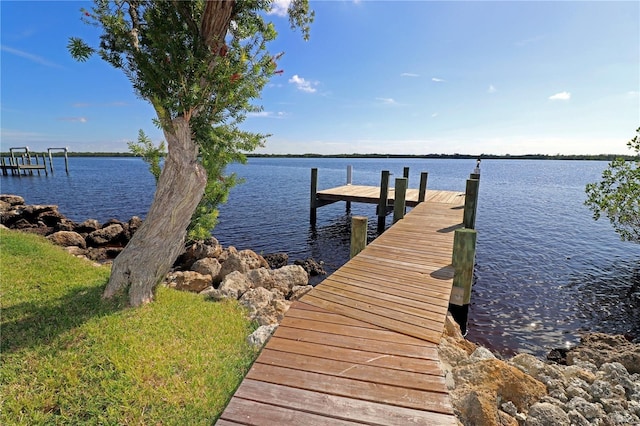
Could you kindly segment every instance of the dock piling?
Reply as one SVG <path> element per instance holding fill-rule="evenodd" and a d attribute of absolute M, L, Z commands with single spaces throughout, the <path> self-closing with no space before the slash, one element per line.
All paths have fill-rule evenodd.
<path fill-rule="evenodd" d="M 364 216 L 352 216 L 351 227 L 350 252 L 350 258 L 353 258 L 365 248 L 367 243 L 367 238 L 368 218 Z"/>
<path fill-rule="evenodd" d="M 418 202 L 420 203 L 425 201 L 426 197 L 426 193 L 428 176 L 428 172 L 422 172 L 420 176 L 419 194 L 418 198 Z"/>
<path fill-rule="evenodd" d="M 315 225 L 317 216 L 317 194 L 318 168 L 312 168 L 311 171 L 310 197 L 310 223 Z"/>
<path fill-rule="evenodd" d="M 352 183 L 352 165 L 348 165 L 347 168 L 347 178 L 346 183 L 347 185 L 351 185 Z M 351 209 L 351 203 L 350 201 L 346 201 L 345 204 L 347 213 L 350 213 Z"/>
<path fill-rule="evenodd" d="M 388 200 L 389 179 L 390 173 L 387 169 L 381 172 L 380 196 L 377 208 L 377 214 L 378 218 L 377 229 L 380 234 L 384 231 L 386 219 Z"/>
<path fill-rule="evenodd" d="M 479 180 L 475 179 L 468 179 L 466 183 L 465 199 L 464 210 L 463 223 L 465 228 L 475 229 L 475 224 L 478 198 Z"/>
<path fill-rule="evenodd" d="M 408 182 L 408 178 L 405 177 L 401 178 L 395 178 L 395 184 L 394 207 L 393 223 L 395 223 L 403 218 L 405 214 L 406 210 L 406 193 Z"/>
<path fill-rule="evenodd" d="M 452 262 L 454 272 L 453 285 L 450 300 L 450 305 L 449 309 L 457 323 L 460 325 L 463 335 L 466 334 L 468 313 L 468 309 L 470 302 L 476 249 L 477 231 L 473 229 L 462 228 L 455 230 L 453 247 Z"/>

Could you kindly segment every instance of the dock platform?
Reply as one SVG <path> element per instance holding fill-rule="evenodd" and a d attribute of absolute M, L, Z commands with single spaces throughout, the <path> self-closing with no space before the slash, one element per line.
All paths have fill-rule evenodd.
<path fill-rule="evenodd" d="M 447 313 L 454 279 L 452 256 L 456 230 L 463 227 L 464 193 L 428 190 L 424 202 L 420 203 L 344 265 L 292 305 L 279 327 L 267 343 L 217 422 L 219 426 L 236 425 L 455 425 L 457 421 L 450 401 L 437 352 Z M 371 202 L 380 188 L 348 186 L 317 192 L 318 198 L 331 197 L 346 201 Z"/>

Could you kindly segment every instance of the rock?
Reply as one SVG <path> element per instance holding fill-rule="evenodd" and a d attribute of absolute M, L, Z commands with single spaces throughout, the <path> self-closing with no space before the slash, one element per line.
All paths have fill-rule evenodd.
<path fill-rule="evenodd" d="M 93 219 L 88 219 L 76 226 L 75 231 L 79 233 L 85 233 L 89 234 L 102 228 L 100 224 L 97 220 Z"/>
<path fill-rule="evenodd" d="M 179 271 L 174 273 L 175 275 L 175 289 L 199 293 L 200 292 L 211 286 L 212 281 L 212 277 L 209 275 L 204 275 L 194 271 Z"/>
<path fill-rule="evenodd" d="M 23 197 L 15 195 L 5 194 L 1 194 L 0 197 L 0 201 L 7 203 L 11 206 L 25 205 L 25 201 Z"/>
<path fill-rule="evenodd" d="M 271 336 L 277 327 L 277 325 L 263 325 L 258 327 L 254 332 L 247 337 L 247 342 L 253 346 L 259 348 L 263 347 L 267 341 Z"/>
<path fill-rule="evenodd" d="M 88 259 L 86 255 L 86 250 L 83 249 L 77 246 L 65 246 L 65 251 L 70 254 L 77 257 L 83 257 Z"/>
<path fill-rule="evenodd" d="M 479 389 L 491 396 L 493 406 L 497 409 L 498 405 L 497 401 L 512 401 L 520 412 L 524 412 L 534 403 L 547 393 L 546 388 L 543 384 L 503 361 L 496 359 L 488 359 L 457 368 L 453 370 L 456 387 L 452 394 L 459 394 L 474 389 Z"/>
<path fill-rule="evenodd" d="M 289 295 L 289 300 L 293 301 L 298 300 L 305 294 L 309 292 L 309 291 L 313 289 L 313 285 L 297 285 L 292 287 L 290 297 Z"/>
<path fill-rule="evenodd" d="M 588 420 L 592 422 L 596 419 L 604 418 L 606 414 L 600 405 L 586 401 L 584 398 L 576 396 L 569 401 L 566 405 L 566 407 L 569 411 L 574 410 L 578 412 Z"/>
<path fill-rule="evenodd" d="M 69 231 L 59 231 L 54 233 L 47 236 L 46 238 L 53 243 L 57 245 L 65 247 L 74 246 L 86 249 L 86 243 L 84 238 L 79 234 L 75 232 Z"/>
<path fill-rule="evenodd" d="M 87 236 L 86 240 L 88 245 L 94 247 L 103 247 L 109 245 L 121 245 L 124 231 L 122 225 L 113 223 L 102 228 L 92 232 Z"/>
<path fill-rule="evenodd" d="M 640 344 L 636 344 L 629 342 L 623 335 L 609 335 L 601 333 L 591 333 L 582 336 L 580 344 L 567 353 L 567 363 L 571 365 L 575 364 L 577 360 L 587 360 L 594 363 L 598 367 L 605 363 L 618 362 L 624 366 L 630 374 L 640 373 Z"/>
<path fill-rule="evenodd" d="M 577 411 L 575 410 L 570 410 L 567 414 L 569 418 L 571 426 L 590 426 L 591 424 L 588 420 Z"/>
<path fill-rule="evenodd" d="M 268 268 L 268 264 L 263 257 L 250 250 L 243 250 L 239 252 L 229 247 L 229 253 L 226 259 L 222 263 L 221 271 L 215 279 L 214 284 L 217 282 L 221 282 L 230 272 L 237 271 L 243 273 L 248 272 L 249 270 L 261 268 Z"/>
<path fill-rule="evenodd" d="M 249 312 L 248 312 L 250 319 L 255 319 L 259 310 L 264 308 L 270 304 L 274 297 L 274 295 L 268 290 L 262 287 L 257 288 L 249 289 L 239 298 L 239 303 L 247 308 Z"/>
<path fill-rule="evenodd" d="M 71 231 L 76 232 L 77 224 L 69 219 L 63 218 L 54 226 L 54 230 L 55 232 L 60 231 Z"/>
<path fill-rule="evenodd" d="M 109 259 L 108 253 L 106 248 L 102 248 L 88 247 L 85 252 L 87 257 L 88 258 L 94 261 L 99 262 L 105 261 Z"/>
<path fill-rule="evenodd" d="M 269 254 L 262 255 L 266 261 L 271 269 L 277 269 L 286 266 L 288 263 L 289 258 L 287 253 L 273 253 Z"/>
<path fill-rule="evenodd" d="M 37 215 L 37 221 L 43 222 L 47 227 L 51 227 L 53 228 L 57 226 L 61 221 L 65 219 L 58 211 L 57 206 L 46 206 L 52 208 L 42 212 Z"/>
<path fill-rule="evenodd" d="M 229 298 L 224 294 L 220 291 L 220 290 L 213 287 L 214 286 L 209 286 L 200 292 L 199 294 L 203 296 L 207 299 L 214 301 L 219 301 Z"/>
<path fill-rule="evenodd" d="M 248 289 L 252 288 L 252 283 L 245 274 L 238 271 L 233 271 L 227 275 L 218 288 L 221 294 L 228 298 L 237 299 L 241 298 Z"/>
<path fill-rule="evenodd" d="M 298 260 L 294 261 L 295 266 L 296 265 L 302 266 L 309 276 L 326 275 L 326 271 L 322 267 L 321 263 L 316 262 L 313 258 L 308 258 L 304 260 Z"/>
<path fill-rule="evenodd" d="M 549 365 L 529 354 L 518 354 L 509 361 L 509 363 L 541 382 L 545 384 L 549 383 L 552 379 L 562 379 L 563 375 L 561 369 L 556 365 Z"/>
<path fill-rule="evenodd" d="M 261 325 L 266 325 L 277 324 L 283 319 L 285 314 L 289 307 L 291 302 L 276 298 L 272 292 L 262 287 L 248 289 L 239 300 L 239 303 L 247 308 L 250 319 L 256 321 Z"/>
<path fill-rule="evenodd" d="M 12 207 L 10 203 L 0 200 L 0 213 L 2 213 L 10 211 Z"/>
<path fill-rule="evenodd" d="M 191 270 L 198 272 L 204 275 L 210 275 L 215 278 L 219 273 L 221 269 L 221 265 L 216 258 L 202 258 L 193 263 Z"/>
<path fill-rule="evenodd" d="M 127 224 L 128 224 L 129 231 L 132 235 L 139 229 L 143 222 L 141 218 L 137 216 L 132 216 L 128 222 Z"/>
<path fill-rule="evenodd" d="M 4 212 L 0 215 L 0 222 L 9 228 L 24 229 L 35 227 L 53 227 L 62 217 L 57 210 L 57 206 L 53 205 L 32 205 L 26 206 L 22 205 L 18 205 L 8 211 Z"/>
<path fill-rule="evenodd" d="M 490 359 L 496 359 L 495 355 L 489 351 L 489 350 L 483 347 L 478 347 L 471 355 L 469 358 L 469 361 L 474 362 Z"/>
<path fill-rule="evenodd" d="M 547 358 L 548 361 L 554 362 L 561 365 L 567 365 L 567 354 L 568 350 L 563 348 L 555 348 L 557 349 L 553 349 L 548 353 Z"/>
<path fill-rule="evenodd" d="M 512 416 L 516 416 L 518 412 L 516 407 L 515 406 L 511 401 L 506 401 L 508 402 L 501 404 L 501 409 L 506 413 Z"/>
<path fill-rule="evenodd" d="M 210 237 L 209 239 L 197 241 L 186 247 L 184 253 L 180 256 L 176 262 L 176 266 L 186 270 L 191 268 L 196 261 L 205 258 L 218 258 L 221 254 L 223 250 L 217 239 Z"/>
<path fill-rule="evenodd" d="M 252 269 L 245 273 L 247 279 L 253 288 L 262 287 L 271 290 L 278 290 L 283 296 L 288 298 L 292 291 L 293 287 L 307 285 L 308 281 L 308 275 L 300 266 L 294 265 L 288 265 L 277 270 L 273 270 L 262 267 L 257 269 Z"/>
<path fill-rule="evenodd" d="M 27 227 L 20 229 L 21 231 L 36 234 L 41 236 L 45 236 L 53 232 L 53 228 L 51 227 L 46 227 L 41 223 L 28 227 Z"/>
<path fill-rule="evenodd" d="M 527 426 L 569 426 L 571 423 L 569 417 L 561 408 L 549 403 L 537 403 L 532 405 L 528 412 L 525 424 Z"/>
<path fill-rule="evenodd" d="M 458 417 L 462 419 L 462 424 L 473 425 L 500 425 L 499 421 L 497 407 L 493 405 L 494 398 L 490 395 L 478 390 L 472 390 L 466 394 L 454 404 L 454 408 Z"/>

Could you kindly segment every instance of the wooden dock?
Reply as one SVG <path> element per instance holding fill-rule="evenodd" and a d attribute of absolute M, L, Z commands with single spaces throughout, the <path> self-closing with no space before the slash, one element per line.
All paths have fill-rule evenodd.
<path fill-rule="evenodd" d="M 428 190 L 425 200 L 371 243 L 360 253 L 292 305 L 281 324 L 264 348 L 218 421 L 217 425 L 437 425 L 456 424 L 437 353 L 449 304 L 454 274 L 452 255 L 455 230 L 462 227 L 465 195 L 461 193 Z M 373 202 L 374 193 L 367 195 L 370 187 L 347 186 L 318 192 L 318 199 L 337 197 L 342 201 Z"/>
<path fill-rule="evenodd" d="M 8 176 L 10 172 L 13 176 L 32 175 L 35 170 L 39 176 L 41 169 L 48 176 L 45 153 L 38 154 L 30 151 L 28 147 L 12 147 L 9 152 L 9 156 L 5 159 L 4 155 L 0 155 L 0 170 L 3 176 Z M 52 154 L 53 151 L 61 151 L 64 153 L 65 165 L 65 171 L 69 175 L 68 160 L 68 148 L 47 148 L 49 159 L 49 168 L 52 174 L 54 172 Z M 42 163 L 40 163 L 39 156 L 41 156 Z"/>

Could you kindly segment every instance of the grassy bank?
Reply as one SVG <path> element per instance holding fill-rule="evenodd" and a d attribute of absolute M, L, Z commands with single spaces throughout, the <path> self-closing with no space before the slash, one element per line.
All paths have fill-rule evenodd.
<path fill-rule="evenodd" d="M 0 425 L 78 424 L 147 424 L 182 425 L 213 424 L 250 365 L 256 354 L 244 342 L 252 327 L 236 303 L 207 303 L 199 296 L 163 288 L 159 289 L 156 302 L 137 309 L 126 308 L 122 300 L 101 301 L 101 292 L 108 278 L 109 270 L 71 256 L 37 236 L 0 229 L 1 330 L 0 341 Z"/>

